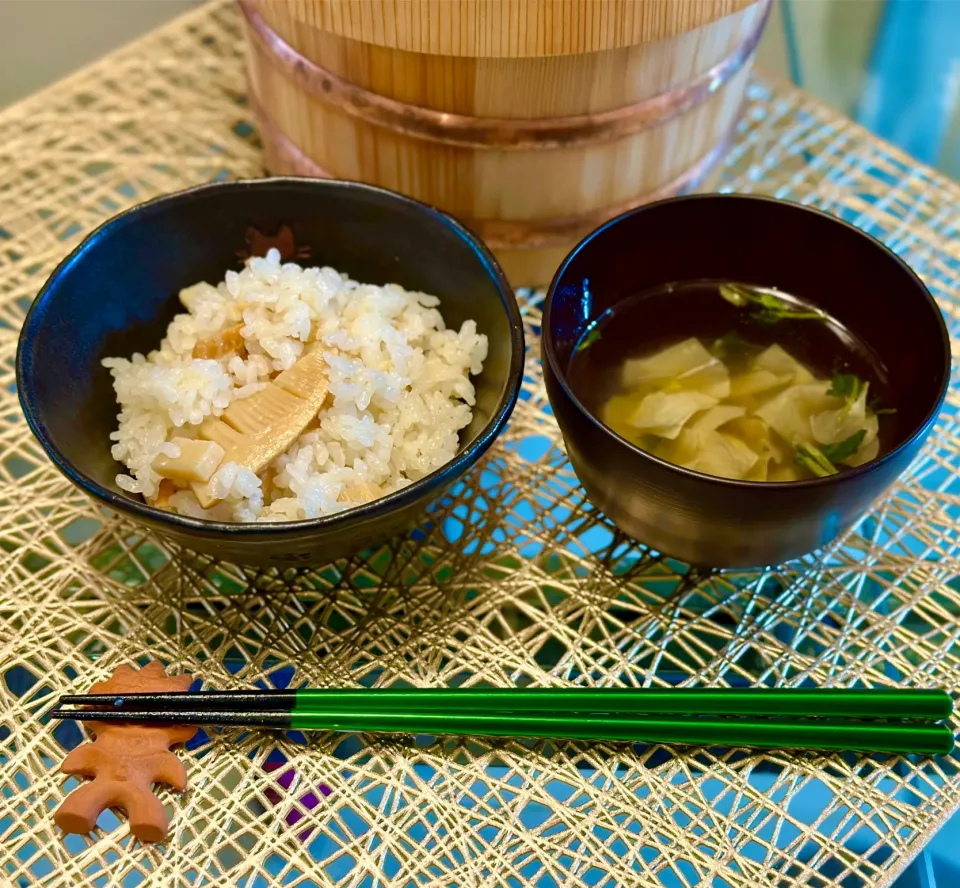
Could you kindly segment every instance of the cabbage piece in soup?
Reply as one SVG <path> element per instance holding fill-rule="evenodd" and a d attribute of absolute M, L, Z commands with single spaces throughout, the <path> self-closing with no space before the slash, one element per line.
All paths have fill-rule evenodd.
<path fill-rule="evenodd" d="M 618 394 L 608 399 L 601 411 L 601 419 L 622 437 L 653 454 L 685 468 L 725 478 L 755 481 L 789 481 L 823 476 L 873 460 L 879 452 L 878 417 L 869 404 L 869 384 L 849 375 L 823 380 L 777 343 L 761 350 L 744 345 L 737 356 L 721 360 L 698 338 L 688 338 L 648 356 L 624 361 Z"/>

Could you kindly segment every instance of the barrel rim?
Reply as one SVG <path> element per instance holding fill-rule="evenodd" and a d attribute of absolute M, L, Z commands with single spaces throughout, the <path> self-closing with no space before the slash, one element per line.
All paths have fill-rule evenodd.
<path fill-rule="evenodd" d="M 249 0 L 238 0 L 251 38 L 306 93 L 326 105 L 363 122 L 410 138 L 464 148 L 510 151 L 550 150 L 588 146 L 617 140 L 663 124 L 692 110 L 713 95 L 741 70 L 755 52 L 770 14 L 772 0 L 759 0 L 760 12 L 753 28 L 733 52 L 684 86 L 626 105 L 598 113 L 531 119 L 475 116 L 449 113 L 393 99 L 358 85 L 321 66 L 292 48 L 268 23 Z"/>

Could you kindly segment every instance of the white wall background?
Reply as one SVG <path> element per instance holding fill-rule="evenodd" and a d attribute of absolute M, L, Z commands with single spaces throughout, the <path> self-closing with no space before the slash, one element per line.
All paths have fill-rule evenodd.
<path fill-rule="evenodd" d="M 0 0 L 0 108 L 52 82 L 190 8 L 196 5 L 197 0 Z"/>

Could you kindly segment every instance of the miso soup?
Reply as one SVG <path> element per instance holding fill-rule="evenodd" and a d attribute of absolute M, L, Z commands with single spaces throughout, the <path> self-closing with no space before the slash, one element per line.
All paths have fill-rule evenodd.
<path fill-rule="evenodd" d="M 809 303 L 773 289 L 720 281 L 699 281 L 669 285 L 631 297 L 600 316 L 583 334 L 572 356 L 568 374 L 571 386 L 585 406 L 621 437 L 658 457 L 691 470 L 731 479 L 784 482 L 831 475 L 873 460 L 884 450 L 886 418 L 893 414 L 886 371 L 876 354 L 839 322 Z"/>

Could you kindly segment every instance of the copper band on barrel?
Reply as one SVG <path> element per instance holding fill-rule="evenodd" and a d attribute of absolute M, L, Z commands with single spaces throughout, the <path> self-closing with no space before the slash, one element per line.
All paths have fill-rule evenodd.
<path fill-rule="evenodd" d="M 460 219 L 492 248 L 535 248 L 552 246 L 583 236 L 615 216 L 644 204 L 691 191 L 704 182 L 728 151 L 740 116 L 739 112 L 728 133 L 678 176 L 654 190 L 619 204 L 580 214 L 539 220 Z M 251 93 L 250 100 L 262 133 L 270 166 L 275 168 L 269 171 L 315 178 L 336 178 L 309 157 L 287 137 Z"/>
<path fill-rule="evenodd" d="M 239 0 L 251 36 L 303 90 L 327 105 L 362 121 L 413 138 L 465 148 L 486 148 L 502 150 L 554 149 L 607 142 L 662 124 L 702 103 L 741 69 L 756 49 L 770 10 L 771 0 L 759 0 L 762 7 L 755 26 L 735 51 L 704 73 L 684 86 L 629 105 L 598 113 L 538 119 L 479 117 L 443 112 L 395 100 L 352 83 L 303 56 L 280 37 L 255 9 L 251 0 Z"/>

